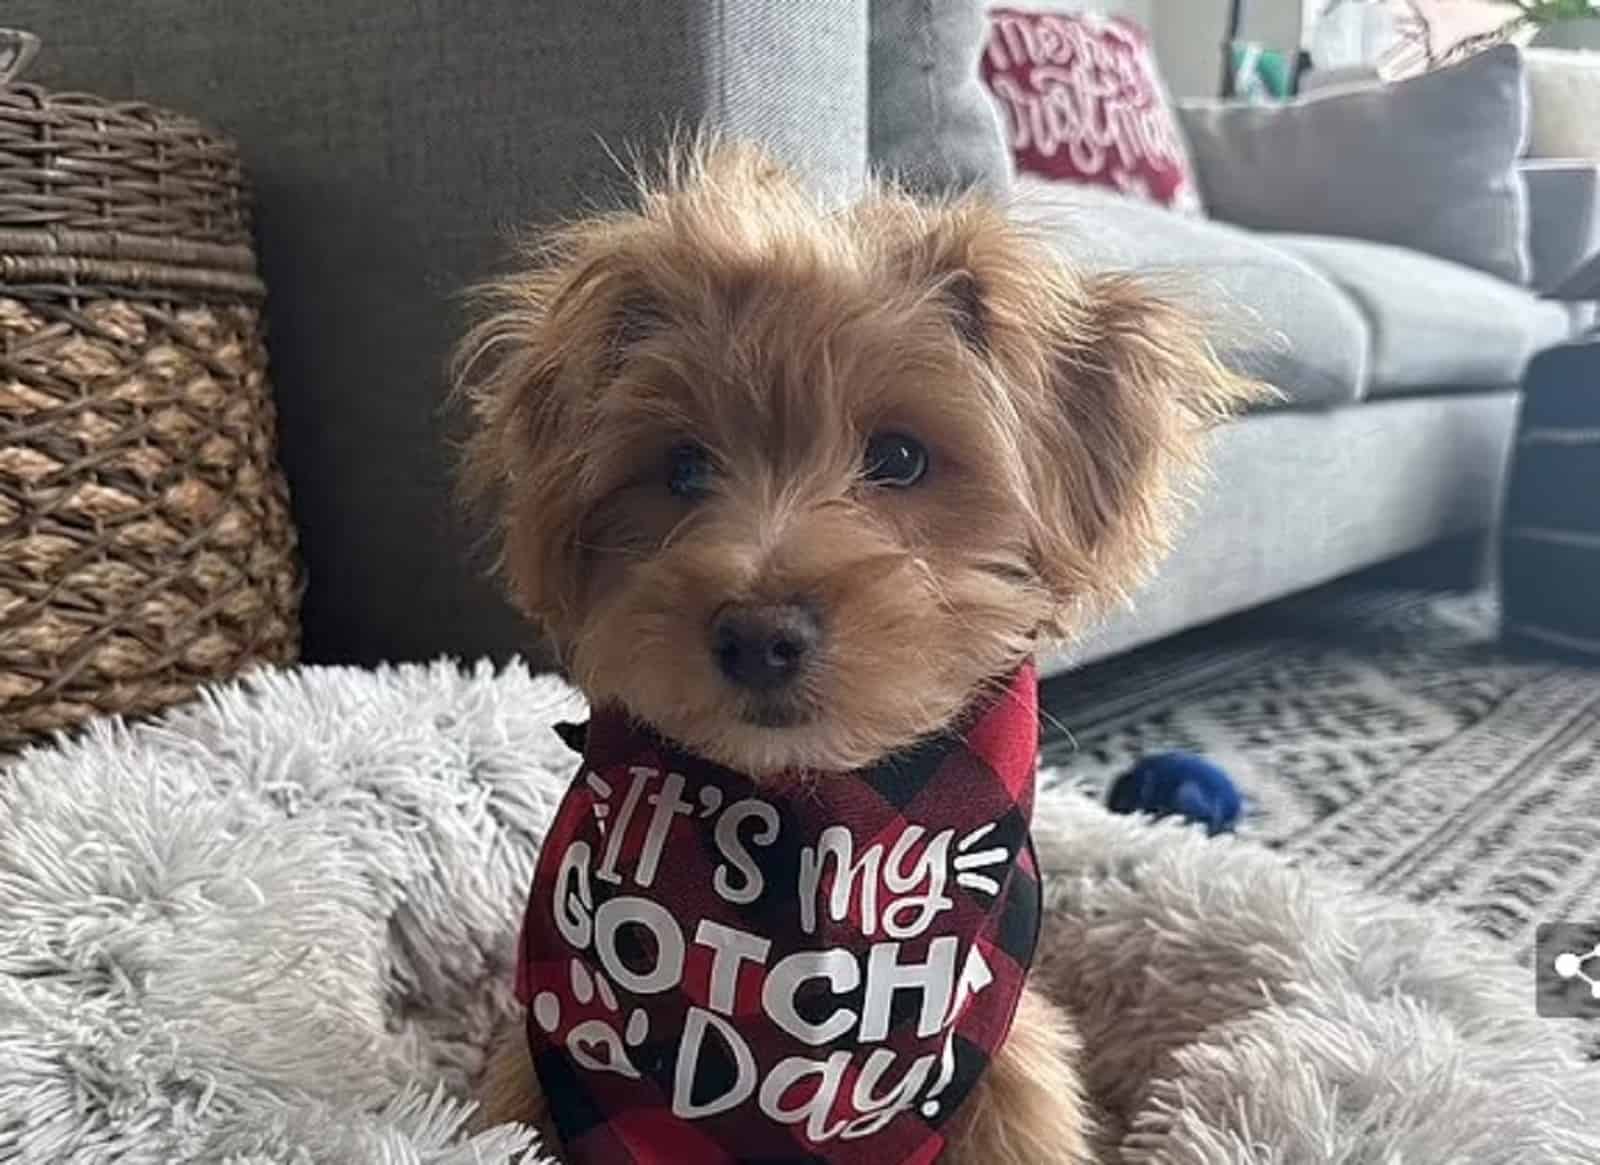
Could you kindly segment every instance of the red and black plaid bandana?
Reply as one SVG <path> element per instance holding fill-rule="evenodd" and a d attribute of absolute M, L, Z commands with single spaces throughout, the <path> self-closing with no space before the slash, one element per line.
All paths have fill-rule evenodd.
<path fill-rule="evenodd" d="M 579 1164 L 853 1162 L 892 1165 L 933 1162 L 945 1144 L 943 1131 L 1010 1028 L 1039 929 L 1039 883 L 1029 835 L 1037 741 L 1037 683 L 1031 663 L 1016 673 L 1004 695 L 969 714 L 964 731 L 930 740 L 882 764 L 849 774 L 755 782 L 678 750 L 616 712 L 598 711 L 586 734 L 583 769 L 559 809 L 540 854 L 523 926 L 517 979 L 536 1069 L 569 1160 Z"/>

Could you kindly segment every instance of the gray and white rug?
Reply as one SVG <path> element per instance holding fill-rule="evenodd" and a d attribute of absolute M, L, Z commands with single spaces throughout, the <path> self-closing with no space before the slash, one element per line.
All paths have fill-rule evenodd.
<path fill-rule="evenodd" d="M 1182 748 L 1207 755 L 1228 768 L 1250 801 L 1242 832 L 1301 859 L 1335 866 L 1373 890 L 1455 907 L 1488 933 L 1530 949 L 1534 927 L 1542 921 L 1600 921 L 1600 671 L 1501 653 L 1495 645 L 1497 611 L 1488 596 L 1367 589 L 1343 584 L 1049 682 L 1044 701 L 1059 725 L 1048 732 L 1046 787 L 1077 786 L 1099 795 L 1115 776 L 1144 754 Z"/>

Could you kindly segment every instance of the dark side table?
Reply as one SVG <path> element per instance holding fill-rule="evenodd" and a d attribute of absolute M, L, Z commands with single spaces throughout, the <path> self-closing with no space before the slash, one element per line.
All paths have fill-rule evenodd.
<path fill-rule="evenodd" d="M 1600 331 L 1584 339 L 1542 352 L 1528 367 L 1500 542 L 1500 570 L 1503 637 L 1510 646 L 1600 660 Z"/>

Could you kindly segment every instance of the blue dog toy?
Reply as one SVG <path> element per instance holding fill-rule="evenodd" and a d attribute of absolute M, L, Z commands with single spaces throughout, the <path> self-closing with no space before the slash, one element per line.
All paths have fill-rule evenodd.
<path fill-rule="evenodd" d="M 1123 814 L 1146 812 L 1158 817 L 1176 815 L 1205 826 L 1211 835 L 1232 830 L 1240 815 L 1242 798 L 1232 781 L 1220 767 L 1194 754 L 1172 752 L 1146 757 L 1114 782 L 1108 795 L 1108 806 L 1112 812 Z"/>

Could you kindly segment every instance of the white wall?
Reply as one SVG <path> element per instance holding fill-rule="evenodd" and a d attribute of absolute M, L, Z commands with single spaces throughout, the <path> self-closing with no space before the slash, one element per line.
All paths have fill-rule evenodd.
<path fill-rule="evenodd" d="M 1327 6 L 1327 0 L 1303 0 L 1303 12 L 1302 39 L 1303 43 L 1309 44 L 1312 30 L 1316 20 L 1320 14 Z"/>
<path fill-rule="evenodd" d="M 1229 7 L 1228 0 L 1144 0 L 1147 22 L 1152 31 L 1161 67 L 1175 96 L 1216 96 L 1220 80 L 1222 41 Z M 1305 5 L 1315 0 L 1245 0 L 1243 37 L 1291 52 L 1301 45 Z"/>

